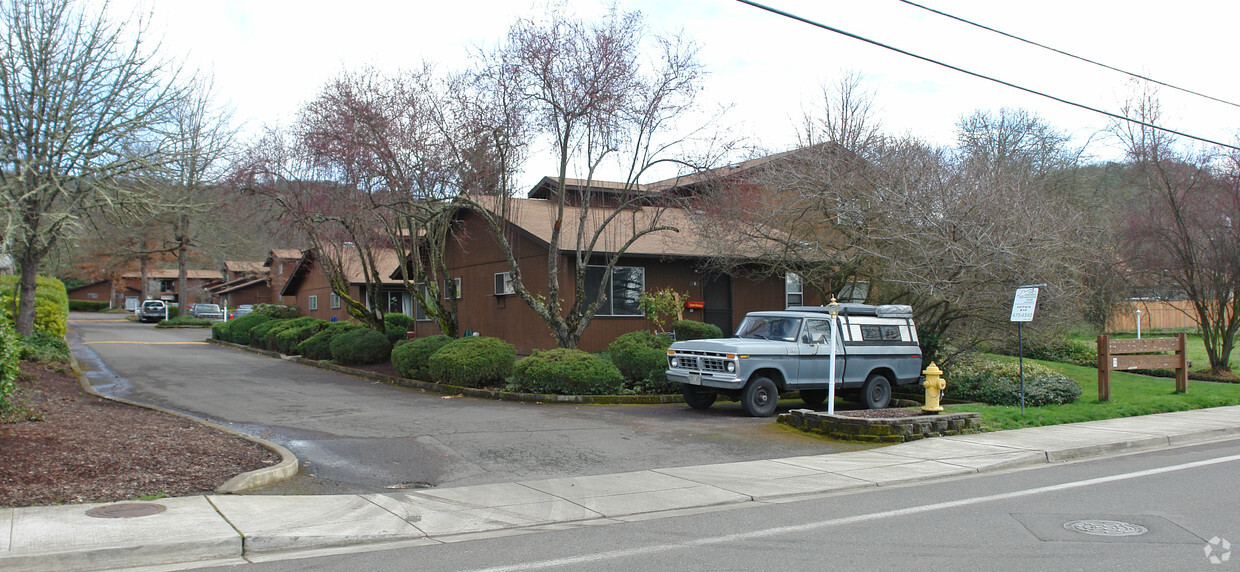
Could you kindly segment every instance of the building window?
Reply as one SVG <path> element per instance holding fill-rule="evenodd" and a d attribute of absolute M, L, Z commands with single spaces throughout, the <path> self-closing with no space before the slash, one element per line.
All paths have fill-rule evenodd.
<path fill-rule="evenodd" d="M 431 318 L 425 310 L 425 306 L 415 300 L 414 305 L 416 306 L 415 319 L 419 321 L 431 321 Z M 427 285 L 422 284 L 419 285 L 423 298 L 429 300 L 430 298 Z"/>
<path fill-rule="evenodd" d="M 644 290 L 644 267 L 622 267 L 618 266 L 613 268 L 609 283 L 603 289 L 609 293 L 607 299 L 601 303 L 596 314 L 600 316 L 644 316 L 640 304 L 640 297 Z M 586 303 L 591 304 L 596 300 L 599 289 L 602 285 L 606 267 L 602 266 L 587 266 L 585 284 Z"/>
<path fill-rule="evenodd" d="M 160 292 L 174 292 L 174 280 L 166 279 L 168 280 L 160 280 Z"/>
<path fill-rule="evenodd" d="M 842 287 L 838 295 L 838 302 L 864 302 L 868 294 L 869 285 L 868 281 L 853 281 Z"/>
<path fill-rule="evenodd" d="M 462 298 L 461 285 L 461 278 L 459 278 L 445 279 L 443 292 L 445 300 L 449 299 L 453 292 L 458 300 Z"/>
<path fill-rule="evenodd" d="M 310 295 L 307 302 L 309 310 L 313 311 L 318 309 L 318 295 Z"/>
<path fill-rule="evenodd" d="M 406 294 L 402 291 L 388 291 L 384 292 L 385 306 L 383 309 L 385 313 L 406 314 L 404 301 L 405 303 Z"/>
<path fill-rule="evenodd" d="M 98 297 L 98 293 L 90 292 L 91 293 L 87 293 L 88 300 L 89 299 L 97 299 Z"/>
<path fill-rule="evenodd" d="M 330 293 L 329 300 L 330 308 L 337 309 L 341 307 L 341 299 L 339 295 L 335 293 Z"/>
<path fill-rule="evenodd" d="M 803 284 L 802 279 L 797 273 L 787 273 L 785 283 L 786 307 L 798 306 L 802 306 L 804 302 L 803 293 Z"/>
<path fill-rule="evenodd" d="M 502 272 L 494 274 L 495 280 L 495 288 L 494 292 L 496 296 L 510 295 L 515 293 L 512 282 L 511 272 Z"/>

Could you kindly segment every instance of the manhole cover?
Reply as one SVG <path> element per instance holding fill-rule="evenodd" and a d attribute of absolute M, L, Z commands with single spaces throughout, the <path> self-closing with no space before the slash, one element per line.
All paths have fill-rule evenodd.
<path fill-rule="evenodd" d="M 1119 521 L 1103 520 L 1077 520 L 1068 522 L 1063 525 L 1065 529 L 1086 534 L 1098 536 L 1137 536 L 1147 533 L 1148 529 L 1143 526 Z"/>
<path fill-rule="evenodd" d="M 157 514 L 165 511 L 166 507 L 162 505 L 153 503 L 124 503 L 93 508 L 85 512 L 87 516 L 98 518 L 133 518 Z"/>

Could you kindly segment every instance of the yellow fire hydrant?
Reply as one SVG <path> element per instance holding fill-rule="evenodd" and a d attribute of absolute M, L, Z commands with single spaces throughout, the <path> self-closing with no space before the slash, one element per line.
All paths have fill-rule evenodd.
<path fill-rule="evenodd" d="M 942 376 L 943 372 L 932 362 L 927 369 L 922 372 L 925 376 L 925 380 L 922 385 L 926 388 L 925 399 L 925 404 L 922 408 L 922 411 L 928 413 L 935 413 L 943 411 L 940 401 L 942 394 L 946 387 L 946 383 Z"/>

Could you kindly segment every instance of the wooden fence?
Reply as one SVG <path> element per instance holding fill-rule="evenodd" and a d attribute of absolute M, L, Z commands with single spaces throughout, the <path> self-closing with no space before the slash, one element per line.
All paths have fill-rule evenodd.
<path fill-rule="evenodd" d="M 1141 309 L 1141 330 L 1155 330 L 1194 329 L 1200 327 L 1190 301 L 1129 301 L 1116 306 L 1109 319 L 1106 330 L 1111 332 L 1124 331 L 1133 331 L 1137 330 L 1136 310 Z"/>

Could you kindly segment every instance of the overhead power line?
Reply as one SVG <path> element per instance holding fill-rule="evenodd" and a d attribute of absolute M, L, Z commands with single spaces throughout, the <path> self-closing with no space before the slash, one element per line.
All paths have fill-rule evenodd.
<path fill-rule="evenodd" d="M 1179 136 L 1233 150 L 1240 151 L 1240 147 L 1189 134 L 1093 107 L 975 72 L 908 51 L 837 28 L 749 0 L 736 0 L 742 3 L 794 20 L 911 57 L 971 76 L 1065 104 L 1120 120 Z"/>
<path fill-rule="evenodd" d="M 1030 40 L 932 8 L 907 0 L 898 0 L 902 3 L 1000 35 L 1075 59 L 1175 90 L 1205 98 L 1213 101 L 1240 108 L 1240 104 L 1229 101 L 1196 91 L 1174 85 L 1139 74 L 1131 72 L 1080 56 Z"/>

